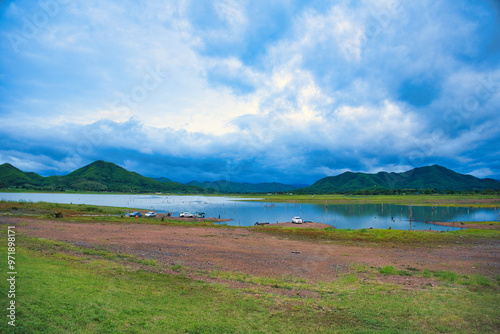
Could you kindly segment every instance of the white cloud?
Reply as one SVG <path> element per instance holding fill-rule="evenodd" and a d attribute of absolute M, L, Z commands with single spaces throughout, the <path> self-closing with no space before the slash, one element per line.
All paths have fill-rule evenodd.
<path fill-rule="evenodd" d="M 331 134 L 332 144 L 337 145 L 341 143 L 347 147 L 360 147 L 365 146 L 372 147 L 376 147 L 380 150 L 389 149 L 401 153 L 418 142 L 418 136 L 422 130 L 422 124 L 417 115 L 410 112 L 404 112 L 399 106 L 394 103 L 386 100 L 381 107 L 359 106 L 360 107 L 344 106 L 340 107 L 336 112 L 331 124 L 328 130 Z"/>
<path fill-rule="evenodd" d="M 220 0 L 215 2 L 214 6 L 215 6 L 218 16 L 222 19 L 228 22 L 231 30 L 236 29 L 241 29 L 240 26 L 244 27 L 247 23 L 247 17 L 245 16 L 244 9 L 241 3 L 234 0 Z"/>
<path fill-rule="evenodd" d="M 495 174 L 490 168 L 480 168 L 474 170 L 467 174 L 469 174 L 479 178 L 486 178 Z"/>
<path fill-rule="evenodd" d="M 351 170 L 346 168 L 338 169 L 334 169 L 323 166 L 322 166 L 314 169 L 314 172 L 321 175 L 330 176 L 334 176 L 347 172 L 351 171 Z"/>
<path fill-rule="evenodd" d="M 62 171 L 72 171 L 81 167 L 81 162 L 82 160 L 77 157 L 67 157 L 63 159 L 55 159 L 43 154 L 34 154 L 12 150 L 0 150 L 0 162 L 4 163 L 8 163 L 26 172 L 41 171 L 52 174 L 58 174 Z"/>

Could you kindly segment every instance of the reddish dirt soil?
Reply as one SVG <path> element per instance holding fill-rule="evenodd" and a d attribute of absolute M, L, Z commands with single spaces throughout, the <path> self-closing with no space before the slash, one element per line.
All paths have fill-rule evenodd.
<path fill-rule="evenodd" d="M 290 240 L 243 228 L 219 228 L 185 227 L 128 223 L 124 224 L 110 223 L 68 223 L 51 220 L 42 220 L 8 217 L 0 217 L 0 224 L 16 224 L 18 233 L 30 236 L 62 241 L 85 247 L 102 246 L 112 251 L 136 255 L 143 258 L 151 258 L 167 265 L 181 264 L 196 269 L 234 271 L 260 276 L 272 276 L 293 275 L 313 281 L 327 281 L 333 279 L 340 274 L 348 272 L 350 264 L 364 264 L 378 268 L 387 265 L 392 265 L 398 269 L 410 267 L 419 269 L 446 270 L 467 274 L 478 273 L 490 276 L 500 273 L 500 240 L 487 239 L 476 242 L 441 245 L 433 247 L 393 246 L 355 245 L 297 240 Z M 388 280 L 404 280 L 403 284 L 411 284 L 412 277 L 393 277 Z M 301 226 L 311 227 L 310 223 Z"/>

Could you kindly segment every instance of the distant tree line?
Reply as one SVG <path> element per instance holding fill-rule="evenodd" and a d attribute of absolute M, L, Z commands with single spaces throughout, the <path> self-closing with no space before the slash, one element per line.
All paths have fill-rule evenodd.
<path fill-rule="evenodd" d="M 346 191 L 326 192 L 320 194 L 333 194 L 356 195 L 392 195 L 425 194 L 481 194 L 492 195 L 500 193 L 500 189 L 470 190 L 458 190 L 450 189 L 446 190 L 430 189 L 386 189 L 379 188 L 375 189 L 366 189 Z M 321 193 L 313 193 L 307 194 L 319 194 Z"/>

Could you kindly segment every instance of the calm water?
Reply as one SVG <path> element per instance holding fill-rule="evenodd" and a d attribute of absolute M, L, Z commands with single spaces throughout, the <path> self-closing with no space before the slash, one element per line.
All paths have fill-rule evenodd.
<path fill-rule="evenodd" d="M 155 210 L 161 214 L 170 211 L 177 216 L 181 211 L 198 212 L 205 212 L 208 217 L 218 217 L 232 220 L 229 225 L 251 226 L 256 222 L 268 222 L 273 223 L 291 221 L 292 216 L 299 216 L 306 220 L 329 224 L 338 228 L 376 228 L 409 229 L 409 206 L 382 204 L 365 204 L 331 205 L 257 202 L 247 201 L 240 201 L 236 198 L 226 197 L 188 196 L 123 195 L 64 194 L 30 193 L 0 193 L 0 200 L 64 203 L 99 205 Z M 412 229 L 452 230 L 450 228 L 427 224 L 427 221 L 461 222 L 472 221 L 496 221 L 500 218 L 498 209 L 443 207 L 418 207 L 412 206 Z"/>

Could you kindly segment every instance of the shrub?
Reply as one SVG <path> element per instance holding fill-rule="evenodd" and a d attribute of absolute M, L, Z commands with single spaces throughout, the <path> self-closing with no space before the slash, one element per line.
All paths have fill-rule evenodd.
<path fill-rule="evenodd" d="M 393 266 L 391 265 L 387 265 L 389 266 L 385 266 L 379 269 L 379 272 L 384 275 L 396 275 L 398 274 L 398 270 Z"/>
<path fill-rule="evenodd" d="M 434 276 L 450 282 L 455 282 L 458 278 L 459 277 L 458 274 L 448 271 L 437 271 L 433 273 Z"/>
<path fill-rule="evenodd" d="M 487 286 L 491 286 L 493 285 L 491 281 L 486 277 L 482 275 L 471 275 L 470 277 L 469 275 L 469 280 L 464 284 L 469 285 L 474 285 L 486 287 Z"/>

